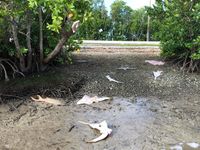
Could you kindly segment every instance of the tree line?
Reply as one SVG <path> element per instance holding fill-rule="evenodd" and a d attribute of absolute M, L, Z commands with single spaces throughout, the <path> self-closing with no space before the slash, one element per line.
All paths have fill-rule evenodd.
<path fill-rule="evenodd" d="M 85 40 L 120 40 L 145 41 L 147 32 L 147 22 L 148 14 L 150 17 L 150 40 L 157 40 L 161 41 L 161 48 L 163 57 L 171 59 L 189 72 L 198 71 L 200 66 L 200 13 L 200 4 L 198 0 L 156 0 L 156 4 L 152 7 L 148 7 L 135 10 L 131 8 L 122 0 L 116 0 L 112 3 L 110 13 L 108 13 L 103 0 L 16 0 L 0 0 L 0 77 L 8 79 L 9 73 L 13 76 L 18 74 L 22 75 L 37 71 L 44 71 L 49 64 L 57 62 L 61 63 L 70 59 L 69 52 L 78 49 L 79 46 L 76 40 L 80 39 Z"/>
<path fill-rule="evenodd" d="M 122 0 L 115 0 L 111 5 L 111 9 L 109 13 L 106 7 L 105 8 L 104 0 L 93 0 L 92 3 L 91 16 L 81 25 L 79 30 L 77 34 L 77 37 L 84 39 L 91 40 L 117 40 L 138 41 L 144 41 L 146 40 L 147 28 L 147 16 L 148 16 L 147 12 L 145 8 L 134 10 L 130 7 Z M 156 27 L 155 24 L 151 23 L 150 25 L 151 29 L 150 40 L 158 40 L 157 38 L 153 36 Z"/>

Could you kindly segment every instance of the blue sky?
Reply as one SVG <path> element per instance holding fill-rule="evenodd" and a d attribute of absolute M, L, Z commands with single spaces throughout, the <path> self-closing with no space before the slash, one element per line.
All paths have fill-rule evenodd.
<path fill-rule="evenodd" d="M 145 6 L 149 6 L 150 4 L 150 0 L 124 0 L 122 1 L 126 2 L 127 5 L 134 9 L 137 9 Z M 110 5 L 116 0 L 104 0 L 105 4 L 105 5 L 107 8 L 110 13 Z M 155 0 L 151 0 L 151 3 L 154 4 L 155 2 Z"/>

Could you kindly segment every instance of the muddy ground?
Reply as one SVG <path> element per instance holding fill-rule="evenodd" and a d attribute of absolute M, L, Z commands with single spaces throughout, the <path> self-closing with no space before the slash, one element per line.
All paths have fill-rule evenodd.
<path fill-rule="evenodd" d="M 188 150 L 193 149 L 200 144 L 200 94 L 199 90 L 200 84 L 200 76 L 197 74 L 185 74 L 168 62 L 163 66 L 154 66 L 143 62 L 147 59 L 161 59 L 157 56 L 147 55 L 137 55 L 130 53 L 116 52 L 112 51 L 92 53 L 84 51 L 79 53 L 74 53 L 74 63 L 71 65 L 67 65 L 59 67 L 52 67 L 48 73 L 37 74 L 28 77 L 5 83 L 1 81 L 0 88 L 1 99 L 0 112 L 0 149 L 5 150 L 143 150 L 180 149 Z M 94 123 L 103 121 L 106 120 L 109 126 L 113 131 L 111 135 L 105 140 L 93 144 L 84 142 L 100 135 L 87 126 L 79 123 L 78 121 L 82 121 Z M 31 101 L 30 96 L 37 94 L 58 98 L 66 104 L 63 106 L 54 106 L 44 103 Z M 76 102 L 86 94 L 89 95 L 108 96 L 113 99 L 90 105 L 77 105 Z M 155 81 L 152 71 L 162 70 L 163 74 Z M 109 75 L 113 78 L 122 82 L 121 84 L 110 82 L 106 79 L 105 75 Z M 127 70 L 122 70 L 116 69 L 122 66 L 128 66 L 135 69 Z"/>

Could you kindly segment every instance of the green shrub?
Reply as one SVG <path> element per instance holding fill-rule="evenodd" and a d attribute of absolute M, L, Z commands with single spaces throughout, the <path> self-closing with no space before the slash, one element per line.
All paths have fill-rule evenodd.
<path fill-rule="evenodd" d="M 156 34 L 159 38 L 161 42 L 161 48 L 162 52 L 161 55 L 166 58 L 171 58 L 177 62 L 182 65 L 182 68 L 187 69 L 188 73 L 190 71 L 192 72 L 198 70 L 200 65 L 200 38 L 200 2 L 193 0 L 190 1 L 186 0 L 181 1 L 179 0 L 172 0 L 174 1 L 168 0 L 163 1 L 161 0 L 157 0 L 156 5 L 152 8 L 148 8 L 148 12 L 152 19 L 160 23 L 160 27 Z"/>

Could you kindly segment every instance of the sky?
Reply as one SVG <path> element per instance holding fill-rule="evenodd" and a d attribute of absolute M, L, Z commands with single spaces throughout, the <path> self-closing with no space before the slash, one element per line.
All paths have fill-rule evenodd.
<path fill-rule="evenodd" d="M 145 6 L 149 6 L 150 5 L 150 1 L 151 1 L 152 4 L 156 3 L 155 2 L 155 0 L 123 0 L 125 2 L 127 2 L 125 3 L 133 9 L 137 9 Z M 104 0 L 105 4 L 105 5 L 107 8 L 110 13 L 110 8 L 111 4 L 116 0 Z"/>

